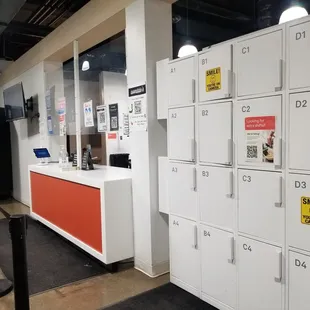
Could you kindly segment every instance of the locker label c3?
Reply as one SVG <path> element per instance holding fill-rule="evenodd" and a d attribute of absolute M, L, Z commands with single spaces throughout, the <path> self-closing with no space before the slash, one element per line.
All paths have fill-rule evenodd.
<path fill-rule="evenodd" d="M 206 70 L 206 92 L 209 92 L 219 90 L 221 89 L 221 67 L 217 67 L 212 69 Z"/>
<path fill-rule="evenodd" d="M 310 225 L 310 197 L 301 196 L 301 223 L 303 224 Z"/>

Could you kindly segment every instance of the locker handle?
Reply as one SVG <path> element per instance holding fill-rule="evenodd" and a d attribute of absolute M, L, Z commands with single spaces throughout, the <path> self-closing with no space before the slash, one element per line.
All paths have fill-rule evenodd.
<path fill-rule="evenodd" d="M 282 166 L 282 139 L 280 138 L 276 138 L 275 153 L 276 151 L 275 158 L 275 163 L 274 161 L 275 167 L 276 169 L 280 169 Z"/>
<path fill-rule="evenodd" d="M 226 198 L 233 198 L 234 190 L 234 178 L 233 171 L 229 172 L 229 192 L 226 196 L 228 197 Z"/>
<path fill-rule="evenodd" d="M 232 165 L 233 149 L 233 143 L 232 139 L 228 139 L 227 144 L 228 142 L 228 162 L 224 163 L 227 165 Z"/>
<path fill-rule="evenodd" d="M 279 61 L 279 87 L 275 87 L 275 91 L 281 91 L 283 87 L 283 61 L 281 58 Z"/>
<path fill-rule="evenodd" d="M 275 278 L 276 283 L 277 282 L 280 282 L 281 284 L 282 278 L 282 250 L 278 250 L 280 251 L 277 251 L 278 259 L 278 267 L 277 274 Z"/>
<path fill-rule="evenodd" d="M 195 86 L 196 82 L 195 84 L 195 79 L 192 79 L 192 101 L 194 104 L 195 100 L 195 93 L 196 89 Z"/>
<path fill-rule="evenodd" d="M 227 78 L 228 92 L 229 93 L 225 94 L 225 98 L 229 98 L 232 97 L 232 92 L 233 76 L 233 72 L 231 70 L 227 70 Z"/>
<path fill-rule="evenodd" d="M 282 202 L 283 192 L 282 194 L 283 186 L 283 179 L 281 175 L 279 178 L 279 201 L 277 202 L 275 202 L 275 207 L 281 208 L 282 206 Z"/>
<path fill-rule="evenodd" d="M 196 249 L 197 249 L 198 245 L 198 235 L 197 226 L 195 225 L 193 225 L 193 248 Z"/>
<path fill-rule="evenodd" d="M 192 190 L 195 191 L 197 190 L 197 170 L 194 166 L 193 171 L 193 185 Z"/>
<path fill-rule="evenodd" d="M 235 244 L 234 237 L 229 237 L 230 253 L 230 258 L 228 259 L 228 263 L 233 264 L 235 259 Z"/>
<path fill-rule="evenodd" d="M 195 143 L 195 139 L 191 139 L 191 155 L 193 163 L 195 160 L 195 152 L 196 154 L 195 149 L 196 144 Z"/>

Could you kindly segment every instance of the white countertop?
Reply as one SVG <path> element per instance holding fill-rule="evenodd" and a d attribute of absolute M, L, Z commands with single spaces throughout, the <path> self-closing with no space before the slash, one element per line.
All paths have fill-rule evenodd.
<path fill-rule="evenodd" d="M 36 165 L 29 165 L 29 171 L 69 181 L 93 187 L 100 188 L 104 185 L 105 182 L 112 181 L 128 179 L 132 178 L 131 169 L 122 168 L 107 166 L 95 165 L 95 170 L 84 171 L 84 170 L 63 171 L 60 169 L 58 164 L 52 163 L 44 166 Z"/>

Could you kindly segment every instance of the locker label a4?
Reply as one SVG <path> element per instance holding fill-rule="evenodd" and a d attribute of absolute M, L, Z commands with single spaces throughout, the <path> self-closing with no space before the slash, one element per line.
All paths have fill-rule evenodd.
<path fill-rule="evenodd" d="M 206 92 L 209 92 L 219 90 L 221 89 L 221 68 L 219 67 L 207 70 L 206 71 Z"/>
<path fill-rule="evenodd" d="M 304 196 L 302 197 L 301 198 L 301 223 L 303 224 L 310 225 L 310 197 L 306 197 Z"/>

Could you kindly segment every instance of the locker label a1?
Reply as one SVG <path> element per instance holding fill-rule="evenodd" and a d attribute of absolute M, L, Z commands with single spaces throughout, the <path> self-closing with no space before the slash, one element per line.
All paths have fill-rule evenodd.
<path fill-rule="evenodd" d="M 310 225 L 310 197 L 303 197 L 305 196 L 301 197 L 301 220 L 302 224 Z"/>
<path fill-rule="evenodd" d="M 210 69 L 206 71 L 206 92 L 209 92 L 219 90 L 221 89 L 221 68 L 219 67 L 211 69 Z"/>

